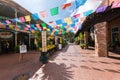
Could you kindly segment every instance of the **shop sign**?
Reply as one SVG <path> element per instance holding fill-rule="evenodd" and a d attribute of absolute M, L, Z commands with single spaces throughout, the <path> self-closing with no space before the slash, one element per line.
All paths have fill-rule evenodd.
<path fill-rule="evenodd" d="M 46 31 L 42 31 L 42 52 L 47 52 L 47 42 L 46 35 Z"/>
<path fill-rule="evenodd" d="M 13 36 L 14 35 L 10 32 L 4 31 L 6 32 L 0 32 L 0 38 L 12 38 Z"/>

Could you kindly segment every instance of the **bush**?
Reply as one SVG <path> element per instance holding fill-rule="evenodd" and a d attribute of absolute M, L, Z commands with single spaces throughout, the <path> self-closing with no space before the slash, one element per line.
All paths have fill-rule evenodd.
<path fill-rule="evenodd" d="M 18 45 L 14 47 L 14 50 L 16 53 L 19 52 L 19 45 Z"/>

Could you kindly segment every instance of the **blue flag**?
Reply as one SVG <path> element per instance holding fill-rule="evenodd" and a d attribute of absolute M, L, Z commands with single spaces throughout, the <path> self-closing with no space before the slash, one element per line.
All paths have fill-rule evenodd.
<path fill-rule="evenodd" d="M 77 9 L 80 5 L 81 6 L 85 4 L 87 0 L 77 0 L 75 1 L 76 7 Z"/>
<path fill-rule="evenodd" d="M 71 24 L 71 27 L 75 27 L 75 24 Z"/>
<path fill-rule="evenodd" d="M 37 29 L 34 24 L 31 24 L 32 29 L 37 30 Z"/>
<path fill-rule="evenodd" d="M 91 14 L 92 12 L 93 14 L 93 10 L 89 10 L 85 12 L 83 12 L 84 17 L 85 16 L 87 16 Z"/>
<path fill-rule="evenodd" d="M 60 19 L 58 20 L 56 20 L 56 24 L 62 24 L 62 20 Z"/>
<path fill-rule="evenodd" d="M 33 19 L 35 20 L 39 20 L 39 17 L 37 13 L 33 13 L 35 14 L 32 14 Z"/>
<path fill-rule="evenodd" d="M 67 26 L 67 23 L 62 23 L 62 26 Z"/>

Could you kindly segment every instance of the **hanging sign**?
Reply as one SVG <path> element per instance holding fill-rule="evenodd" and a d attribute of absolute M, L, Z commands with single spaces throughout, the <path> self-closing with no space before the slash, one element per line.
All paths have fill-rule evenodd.
<path fill-rule="evenodd" d="M 13 37 L 13 34 L 10 32 L 4 31 L 5 32 L 0 32 L 0 38 L 6 38 L 4 39 L 11 38 Z"/>
<path fill-rule="evenodd" d="M 47 52 L 47 42 L 46 35 L 46 31 L 42 31 L 42 52 Z"/>

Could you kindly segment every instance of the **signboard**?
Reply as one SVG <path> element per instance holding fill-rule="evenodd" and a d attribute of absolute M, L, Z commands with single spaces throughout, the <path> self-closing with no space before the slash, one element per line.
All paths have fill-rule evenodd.
<path fill-rule="evenodd" d="M 57 45 L 59 46 L 59 49 L 62 49 L 62 44 Z"/>
<path fill-rule="evenodd" d="M 59 44 L 58 43 L 58 36 L 55 36 L 55 45 Z"/>
<path fill-rule="evenodd" d="M 47 42 L 46 35 L 46 31 L 42 31 L 42 52 L 47 52 Z"/>
<path fill-rule="evenodd" d="M 14 35 L 10 32 L 4 31 L 5 32 L 0 32 L 0 38 L 12 38 L 13 36 Z"/>
<path fill-rule="evenodd" d="M 27 52 L 27 48 L 26 45 L 20 45 L 20 53 L 26 53 Z"/>

